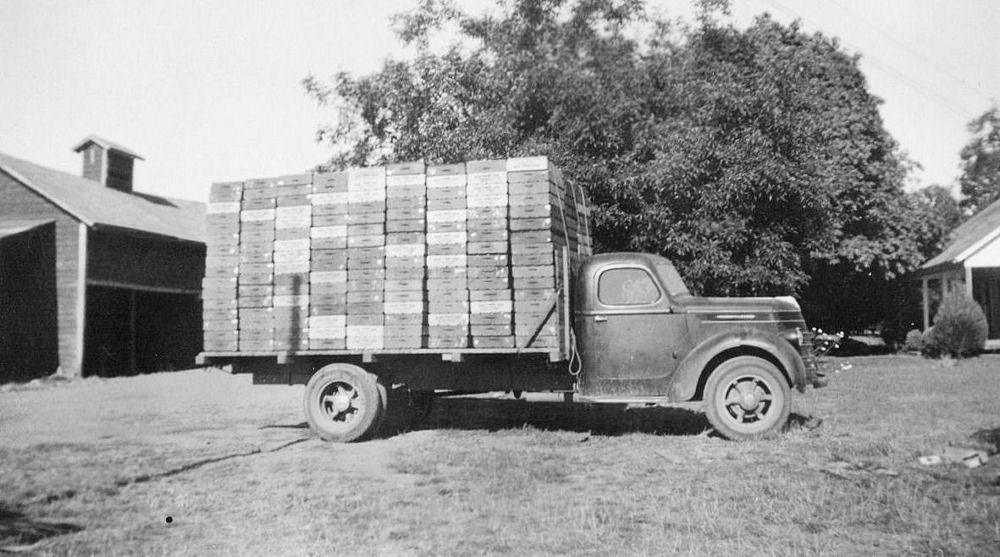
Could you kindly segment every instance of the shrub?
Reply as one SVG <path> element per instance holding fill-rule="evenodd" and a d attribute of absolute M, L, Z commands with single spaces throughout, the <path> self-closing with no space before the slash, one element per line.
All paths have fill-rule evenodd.
<path fill-rule="evenodd" d="M 922 333 L 921 340 L 921 350 L 926 352 L 927 347 L 930 342 L 931 336 L 932 336 L 934 327 L 932 325 Z"/>
<path fill-rule="evenodd" d="M 924 352 L 933 357 L 945 356 L 964 357 L 976 354 L 984 349 L 988 327 L 986 318 L 982 309 L 971 297 L 964 293 L 953 293 L 944 298 L 934 320 L 934 325 L 925 339 Z"/>
<path fill-rule="evenodd" d="M 912 329 L 906 335 L 903 347 L 904 350 L 912 352 L 917 352 L 922 351 L 924 345 L 923 334 L 920 330 Z"/>

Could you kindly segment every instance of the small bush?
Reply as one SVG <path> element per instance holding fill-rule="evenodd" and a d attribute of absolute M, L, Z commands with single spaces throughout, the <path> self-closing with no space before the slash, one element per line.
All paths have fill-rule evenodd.
<path fill-rule="evenodd" d="M 931 340 L 931 336 L 933 335 L 933 331 L 934 327 L 932 325 L 922 333 L 921 340 L 921 350 L 926 352 L 926 349 Z"/>
<path fill-rule="evenodd" d="M 903 345 L 903 349 L 910 352 L 917 352 L 922 351 L 924 345 L 923 334 L 920 330 L 912 329 L 906 335 L 905 340 Z"/>
<path fill-rule="evenodd" d="M 985 347 L 988 327 L 986 318 L 982 309 L 971 297 L 964 293 L 954 293 L 947 296 L 942 302 L 934 321 L 934 326 L 928 332 L 924 341 L 924 352 L 930 356 L 935 357 L 943 356 L 960 357 L 970 356 L 982 351 Z"/>

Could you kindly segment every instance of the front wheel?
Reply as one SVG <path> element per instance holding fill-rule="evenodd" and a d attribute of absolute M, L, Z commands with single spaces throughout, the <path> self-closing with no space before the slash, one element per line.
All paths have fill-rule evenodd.
<path fill-rule="evenodd" d="M 348 442 L 364 439 L 372 434 L 377 429 L 384 411 L 375 376 L 354 365 L 346 364 L 331 364 L 320 369 L 311 377 L 306 387 L 304 398 L 304 412 L 309 426 L 318 436 L 327 441 Z"/>
<path fill-rule="evenodd" d="M 706 384 L 704 400 L 708 419 L 717 432 L 728 439 L 741 440 L 765 437 L 780 431 L 788 421 L 791 404 L 790 387 L 782 372 L 773 364 L 761 358 L 750 356 L 740 356 L 723 362 L 711 374 Z"/>

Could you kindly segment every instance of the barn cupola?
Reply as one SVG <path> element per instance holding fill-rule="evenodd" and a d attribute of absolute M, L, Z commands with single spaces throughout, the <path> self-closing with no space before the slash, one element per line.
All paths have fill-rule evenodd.
<path fill-rule="evenodd" d="M 133 164 L 135 159 L 144 160 L 140 155 L 129 149 L 117 144 L 96 136 L 90 135 L 74 147 L 74 151 L 83 154 L 83 177 L 98 182 L 106 187 L 131 194 L 133 188 Z"/>

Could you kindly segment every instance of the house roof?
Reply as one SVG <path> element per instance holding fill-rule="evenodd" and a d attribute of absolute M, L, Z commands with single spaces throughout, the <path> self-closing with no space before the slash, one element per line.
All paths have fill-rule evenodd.
<path fill-rule="evenodd" d="M 95 135 L 89 135 L 72 149 L 76 152 L 79 152 L 91 143 L 97 144 L 107 150 L 112 150 L 120 152 L 134 158 L 141 160 L 146 160 L 141 156 L 128 148 Z"/>
<path fill-rule="evenodd" d="M 926 262 L 921 266 L 920 271 L 928 271 L 944 266 L 960 264 L 991 241 L 1000 236 L 1000 199 L 974 215 L 953 232 L 951 243 L 939 254 Z"/>
<path fill-rule="evenodd" d="M 88 179 L 42 166 L 4 154 L 0 152 L 0 170 L 40 195 L 76 219 L 90 227 L 110 226 L 144 232 L 177 239 L 205 243 L 205 204 L 198 202 L 160 197 L 139 193 L 128 193 L 115 190 Z"/>

